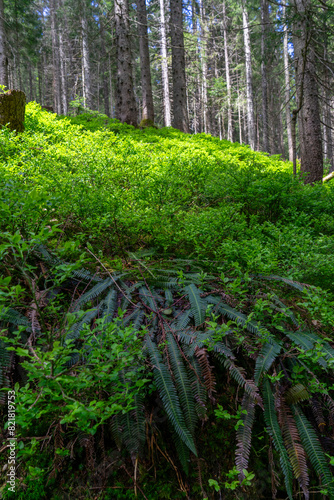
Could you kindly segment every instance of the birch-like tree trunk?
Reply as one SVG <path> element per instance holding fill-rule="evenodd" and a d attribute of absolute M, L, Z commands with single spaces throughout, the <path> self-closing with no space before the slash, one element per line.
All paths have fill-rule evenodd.
<path fill-rule="evenodd" d="M 268 0 L 261 0 L 261 66 L 262 100 L 262 147 L 264 152 L 269 152 L 268 121 L 268 92 L 267 69 L 268 48 L 267 47 L 267 34 L 269 22 L 269 15 Z"/>
<path fill-rule="evenodd" d="M 137 20 L 138 24 L 139 46 L 140 60 L 142 95 L 142 120 L 148 120 L 154 124 L 154 112 L 152 88 L 151 77 L 150 61 L 148 39 L 148 29 L 146 7 L 145 0 L 137 0 Z"/>
<path fill-rule="evenodd" d="M 61 95 L 62 111 L 65 116 L 68 112 L 67 91 L 67 74 L 66 55 L 64 35 L 64 23 L 62 17 L 60 17 L 59 36 L 59 42 L 60 64 L 60 71 L 61 91 Z M 59 7 L 63 7 L 63 2 L 60 0 Z M 61 14 L 64 15 L 64 13 Z"/>
<path fill-rule="evenodd" d="M 85 0 L 83 0 L 81 4 L 81 30 L 82 52 L 82 70 L 83 86 L 83 90 L 84 106 L 91 109 L 92 107 L 91 77 L 90 72 L 90 61 L 89 52 L 88 35 L 88 31 Z"/>
<path fill-rule="evenodd" d="M 286 124 L 287 129 L 288 149 L 289 161 L 293 162 L 293 146 L 292 141 L 291 118 L 290 95 L 290 78 L 289 65 L 288 42 L 288 30 L 286 24 L 284 28 L 283 51 L 284 64 L 285 86 L 285 94 L 284 92 L 285 102 Z M 285 12 L 286 8 L 284 4 L 283 9 L 283 18 L 285 18 Z"/>
<path fill-rule="evenodd" d="M 137 107 L 134 93 L 131 52 L 129 26 L 129 13 L 127 0 L 115 0 L 115 36 L 116 46 L 117 68 L 116 91 L 116 117 L 122 122 L 137 126 Z"/>
<path fill-rule="evenodd" d="M 102 14 L 99 19 L 100 23 L 100 28 L 101 50 L 101 63 L 102 83 L 103 87 L 104 105 L 104 111 L 107 116 L 110 117 L 109 91 L 108 86 L 108 74 L 107 61 L 105 43 L 105 35 L 104 20 Z"/>
<path fill-rule="evenodd" d="M 164 122 L 166 127 L 171 126 L 171 108 L 169 86 L 168 58 L 167 49 L 167 37 L 166 30 L 165 9 L 164 0 L 160 0 L 160 21 L 161 43 L 161 63 L 162 77 L 163 95 L 164 117 Z"/>
<path fill-rule="evenodd" d="M 59 71 L 60 67 L 59 44 L 59 40 L 57 30 L 57 23 L 56 14 L 58 6 L 57 0 L 50 0 L 50 7 L 51 27 L 52 49 L 52 57 L 53 65 L 52 69 L 53 73 L 53 94 L 54 110 L 57 114 L 61 114 L 61 102 L 60 79 Z"/>
<path fill-rule="evenodd" d="M 306 174 L 305 183 L 313 183 L 322 180 L 323 176 L 323 164 L 322 141 L 320 113 L 316 71 L 316 57 L 313 43 L 313 35 L 310 20 L 311 14 L 310 10 L 311 4 L 310 0 L 295 0 L 296 18 L 296 34 L 294 46 L 297 91 L 298 101 L 297 109 L 299 121 L 299 131 L 301 162 L 301 172 Z"/>
<path fill-rule="evenodd" d="M 207 86 L 208 76 L 207 53 L 207 48 L 208 34 L 207 23 L 205 17 L 205 8 L 202 0 L 200 0 L 200 14 L 201 36 L 200 44 L 201 48 L 201 58 L 202 80 L 202 116 L 204 133 L 210 133 L 209 129 L 208 108 L 208 97 Z"/>
<path fill-rule="evenodd" d="M 172 63 L 173 85 L 173 126 L 183 132 L 189 133 L 189 125 L 187 107 L 186 80 L 185 69 L 185 59 L 184 42 L 183 25 L 182 4 L 182 0 L 170 0 L 170 9 L 171 11 L 170 20 L 172 51 Z"/>
<path fill-rule="evenodd" d="M 250 33 L 249 26 L 248 13 L 246 7 L 246 2 L 247 1 L 243 0 L 242 5 L 243 29 L 244 40 L 245 56 L 246 84 L 247 113 L 248 141 L 250 146 L 254 151 L 255 147 L 255 133 L 254 110 L 253 84 L 251 57 Z"/>
<path fill-rule="evenodd" d="M 227 30 L 226 2 L 224 0 L 223 5 L 223 23 L 224 45 L 225 71 L 226 78 L 227 100 L 227 119 L 228 124 L 227 129 L 227 140 L 233 142 L 233 132 L 232 109 L 231 86 L 230 66 L 229 57 Z"/>
<path fill-rule="evenodd" d="M 9 84 L 8 79 L 8 61 L 6 53 L 6 47 L 5 43 L 6 37 L 5 31 L 4 10 L 4 5 L 3 0 L 0 0 L 0 85 L 5 85 L 7 88 Z"/>

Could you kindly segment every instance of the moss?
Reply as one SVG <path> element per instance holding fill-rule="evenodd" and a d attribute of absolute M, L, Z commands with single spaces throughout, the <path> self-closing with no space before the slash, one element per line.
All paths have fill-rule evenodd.
<path fill-rule="evenodd" d="M 154 123 L 153 120 L 149 119 L 142 119 L 139 125 L 140 128 L 148 128 L 150 127 L 157 128 Z"/>

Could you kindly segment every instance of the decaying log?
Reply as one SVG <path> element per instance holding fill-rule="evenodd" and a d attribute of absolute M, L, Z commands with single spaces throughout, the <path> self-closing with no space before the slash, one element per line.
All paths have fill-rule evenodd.
<path fill-rule="evenodd" d="M 321 180 L 324 182 L 326 182 L 332 179 L 333 177 L 334 179 L 334 171 L 332 172 Z"/>

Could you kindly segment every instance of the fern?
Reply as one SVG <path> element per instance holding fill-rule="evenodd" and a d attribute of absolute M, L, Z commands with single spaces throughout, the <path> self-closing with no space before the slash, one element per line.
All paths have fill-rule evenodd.
<path fill-rule="evenodd" d="M 292 410 L 303 446 L 316 472 L 319 473 L 322 479 L 322 483 L 328 487 L 332 484 L 333 478 L 328 466 L 326 459 L 321 447 L 320 443 L 312 426 L 303 413 L 298 405 L 292 405 Z M 334 495 L 333 486 L 331 490 Z"/>
<path fill-rule="evenodd" d="M 7 349 L 7 347 L 5 343 L 1 340 L 0 341 L 0 388 L 5 383 L 6 379 L 5 374 L 7 370 L 10 365 L 10 353 Z"/>
<path fill-rule="evenodd" d="M 201 298 L 199 289 L 192 283 L 184 288 L 190 302 L 191 307 L 191 311 L 194 317 L 196 327 L 203 324 L 205 320 L 205 315 L 207 302 L 202 298 Z"/>
<path fill-rule="evenodd" d="M 284 475 L 285 484 L 288 496 L 290 500 L 293 498 L 292 491 L 292 477 L 291 466 L 288 457 L 287 451 L 284 445 L 283 439 L 275 410 L 274 397 L 272 393 L 269 381 L 265 380 L 263 384 L 264 402 L 264 416 L 268 433 L 272 437 L 275 448 L 279 454 L 281 467 Z"/>
<path fill-rule="evenodd" d="M 167 334 L 168 346 L 168 350 L 171 366 L 176 383 L 177 390 L 187 427 L 192 435 L 193 435 L 196 423 L 197 417 L 195 409 L 195 404 L 186 368 L 179 349 L 175 340 L 172 334 Z"/>
<path fill-rule="evenodd" d="M 241 406 L 241 410 L 247 411 L 245 415 L 244 412 L 241 417 L 243 425 L 240 425 L 237 430 L 237 443 L 236 456 L 235 460 L 237 469 L 240 473 L 239 476 L 240 480 L 243 480 L 245 476 L 244 477 L 243 469 L 247 470 L 251 447 L 252 428 L 254 420 L 255 412 L 255 403 L 253 397 L 246 393 L 245 392 Z"/>
<path fill-rule="evenodd" d="M 113 282 L 111 278 L 108 278 L 101 282 L 100 282 L 84 294 L 76 301 L 74 311 L 78 311 L 84 304 L 94 299 L 103 293 L 107 288 L 111 286 Z"/>
<path fill-rule="evenodd" d="M 192 452 L 197 456 L 196 448 L 192 437 L 185 423 L 176 389 L 171 376 L 167 368 L 164 364 L 161 356 L 156 346 L 148 335 L 145 336 L 145 341 L 153 366 L 153 371 L 156 383 L 167 414 L 176 432 Z"/>
<path fill-rule="evenodd" d="M 299 383 L 287 390 L 285 394 L 285 398 L 288 404 L 295 404 L 299 402 L 310 398 L 310 396 L 305 386 L 300 383 Z"/>
<path fill-rule="evenodd" d="M 295 421 L 288 406 L 287 406 L 285 402 L 281 397 L 278 407 L 280 425 L 283 433 L 283 437 L 293 471 L 303 491 L 306 500 L 308 500 L 309 496 L 308 485 L 309 479 L 307 463 L 305 451 L 300 441 L 300 437 L 296 425 Z"/>
<path fill-rule="evenodd" d="M 102 304 L 102 313 L 101 315 L 107 323 L 111 322 L 112 320 L 117 307 L 117 297 L 118 299 L 117 291 L 113 289 L 111 289 L 104 300 Z"/>
<path fill-rule="evenodd" d="M 67 340 L 77 339 L 80 335 L 80 333 L 83 329 L 84 325 L 89 325 L 93 319 L 97 316 L 98 312 L 98 308 L 94 308 L 87 311 L 80 321 L 79 321 L 73 325 L 72 326 L 66 337 Z"/>
<path fill-rule="evenodd" d="M 254 374 L 254 379 L 256 384 L 258 385 L 261 377 L 263 373 L 268 371 L 274 361 L 280 352 L 281 351 L 281 347 L 280 343 L 271 338 L 263 347 L 258 356 L 256 362 Z"/>

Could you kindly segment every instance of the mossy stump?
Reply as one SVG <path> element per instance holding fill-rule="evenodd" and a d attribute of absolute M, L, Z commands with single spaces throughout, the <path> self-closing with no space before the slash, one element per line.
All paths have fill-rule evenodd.
<path fill-rule="evenodd" d="M 8 92 L 0 95 L 0 125 L 3 126 L 7 125 L 12 131 L 16 130 L 16 132 L 23 132 L 24 130 L 25 107 L 26 101 L 26 97 L 24 92 L 19 90 L 9 90 Z"/>

